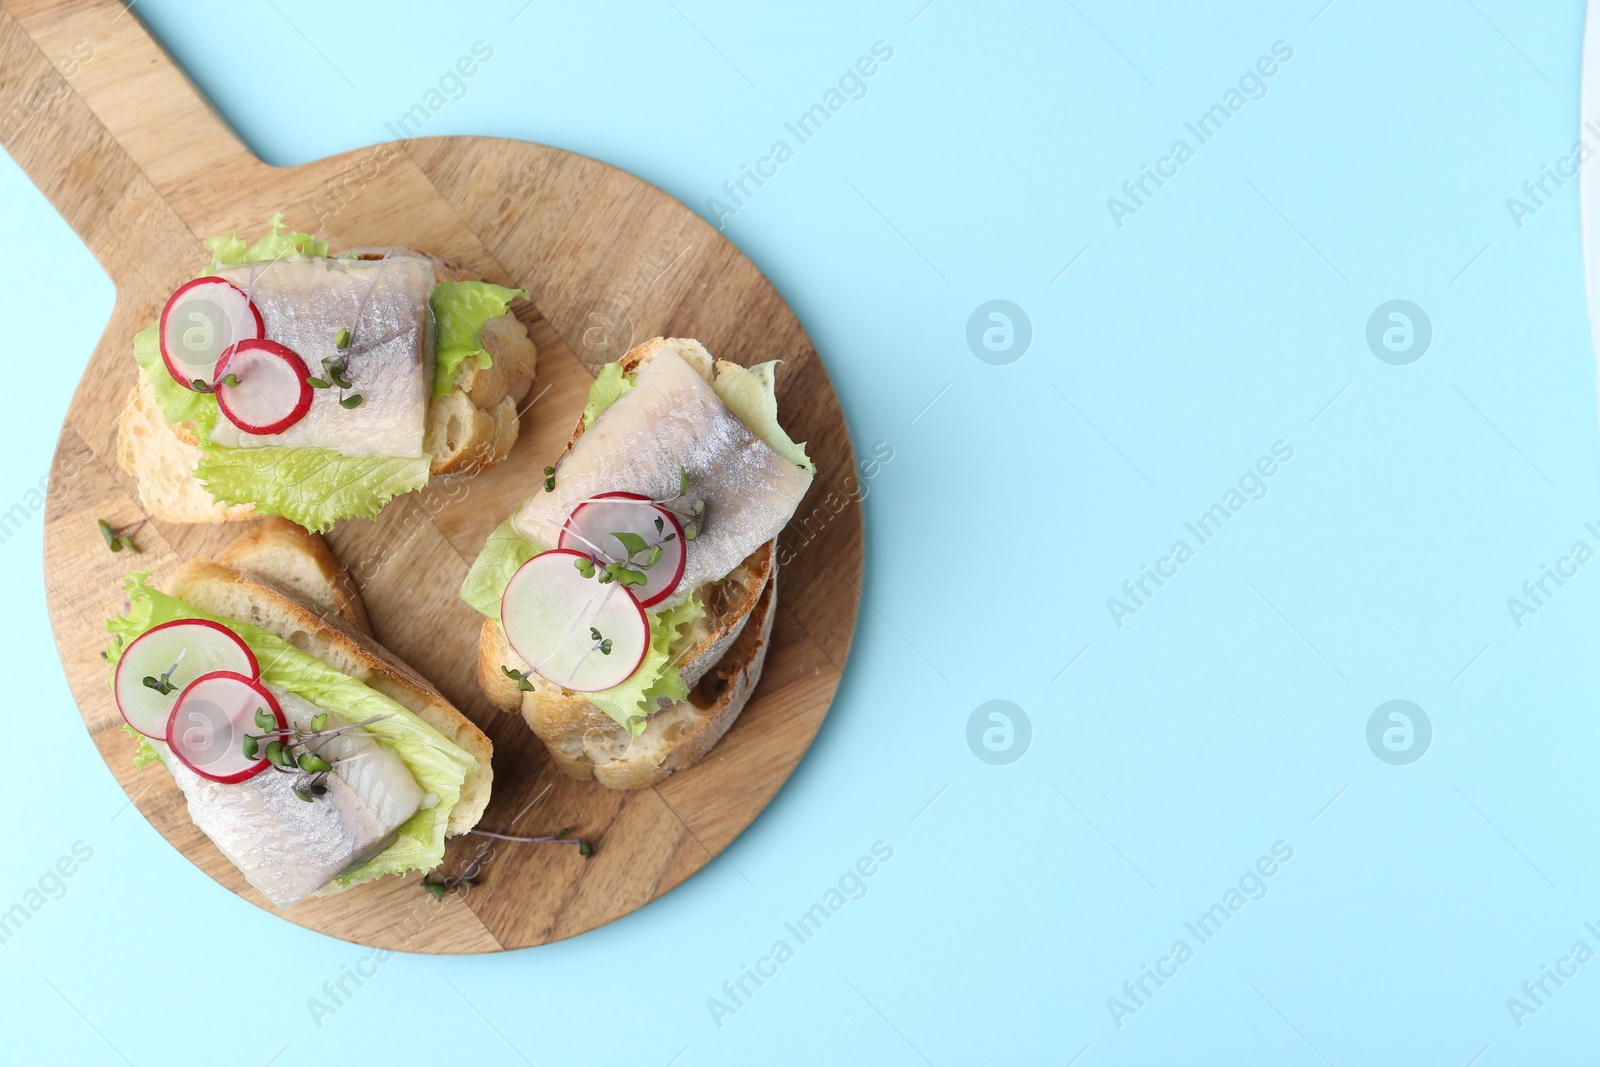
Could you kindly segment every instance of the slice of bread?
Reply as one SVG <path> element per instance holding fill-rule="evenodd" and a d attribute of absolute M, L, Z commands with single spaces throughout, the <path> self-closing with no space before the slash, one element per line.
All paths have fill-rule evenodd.
<path fill-rule="evenodd" d="M 509 311 L 485 324 L 480 337 L 492 366 L 480 370 L 475 360 L 465 360 L 456 375 L 451 394 L 430 399 L 424 443 L 432 477 L 467 476 L 503 460 L 514 444 L 519 430 L 518 407 L 531 388 L 537 365 L 537 348 L 523 324 Z M 167 425 L 160 415 L 149 375 L 141 366 L 118 423 L 117 460 L 120 467 L 135 478 L 142 507 L 153 519 L 179 523 L 213 523 L 253 518 L 251 505 L 220 505 L 193 475 L 200 458 L 198 438 L 191 424 Z M 427 259 L 434 265 L 435 282 L 477 280 L 475 276 L 438 257 L 403 249 L 366 249 L 356 252 L 359 259 L 378 259 L 399 253 Z"/>
<path fill-rule="evenodd" d="M 373 632 L 363 602 L 351 576 L 328 548 L 322 537 L 311 533 L 292 521 L 275 516 L 265 516 L 245 529 L 217 559 L 300 600 L 318 611 L 324 618 L 337 617 L 352 629 L 372 638 Z"/>
<path fill-rule="evenodd" d="M 530 667 L 509 645 L 499 619 L 485 619 L 479 639 L 479 684 L 493 704 L 508 712 L 520 710 L 529 727 L 542 739 L 562 770 L 577 779 L 593 779 L 610 788 L 631 790 L 652 786 L 701 759 L 729 729 L 755 689 L 763 667 L 777 595 L 776 541 L 763 544 L 722 580 L 703 586 L 698 593 L 707 613 L 678 636 L 668 653 L 690 691 L 688 700 L 655 708 L 642 734 L 631 739 L 627 730 L 580 693 L 567 690 L 535 674 L 527 677 L 532 690 L 524 690 L 504 670 L 526 672 Z M 655 338 L 634 348 L 620 361 L 629 373 L 660 351 L 674 351 L 710 380 L 719 365 L 696 340 Z M 569 451 L 584 431 L 581 417 L 566 446 Z"/>
<path fill-rule="evenodd" d="M 283 520 L 276 521 L 300 532 L 297 539 L 275 524 L 262 531 L 252 531 L 244 548 L 223 554 L 234 563 L 198 559 L 183 564 L 158 584 L 165 591 L 205 611 L 258 626 L 399 703 L 477 759 L 478 769 L 464 781 L 459 801 L 450 814 L 447 832 L 458 835 L 474 827 L 487 806 L 492 786 L 492 743 L 467 717 L 455 708 L 432 684 L 353 624 L 366 618 L 358 598 L 351 600 L 350 580 L 319 538 Z M 331 613 L 320 604 L 336 605 Z"/>

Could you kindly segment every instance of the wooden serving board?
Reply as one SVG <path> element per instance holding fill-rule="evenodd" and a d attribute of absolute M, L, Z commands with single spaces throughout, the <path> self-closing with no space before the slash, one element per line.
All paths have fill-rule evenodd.
<path fill-rule="evenodd" d="M 846 493 L 855 463 L 844 418 L 823 365 L 788 305 L 754 266 L 690 209 L 643 181 L 585 157 L 534 144 L 481 138 L 425 138 L 379 146 L 291 168 L 272 168 L 252 156 L 133 15 L 114 0 L 10 0 L 0 12 L 0 143 L 61 212 L 115 281 L 117 304 L 69 407 L 52 466 L 46 510 L 44 568 L 56 641 L 80 713 L 109 769 L 150 823 L 205 873 L 259 907 L 275 911 L 189 822 L 180 792 L 160 768 L 137 772 L 107 683 L 104 620 L 122 608 L 121 580 L 131 568 L 163 568 L 221 550 L 237 527 L 148 524 L 137 536 L 143 556 L 107 552 L 95 520 L 122 525 L 143 517 L 130 480 L 115 464 L 115 422 L 135 374 L 130 340 L 207 257 L 200 240 L 218 232 L 258 233 L 272 213 L 329 238 L 333 248 L 406 245 L 451 258 L 493 281 L 530 290 L 532 301 L 515 306 L 539 347 L 538 375 L 516 447 L 507 463 L 470 481 L 440 483 L 392 502 L 378 521 L 345 520 L 328 541 L 356 577 L 379 639 L 431 679 L 494 740 L 495 784 L 483 828 L 527 836 L 573 825 L 596 846 L 587 861 L 567 846 L 496 845 L 471 891 L 436 904 L 412 877 L 387 879 L 280 913 L 292 922 L 354 943 L 414 952 L 473 953 L 536 945 L 580 934 L 643 906 L 715 859 L 774 796 L 810 743 L 833 698 L 855 625 L 863 553 L 861 515 Z M 762 683 L 738 722 L 704 761 L 653 789 L 628 794 L 563 777 L 519 717 L 494 711 L 474 681 L 479 618 L 455 593 L 485 537 L 542 479 L 580 412 L 593 368 L 653 335 L 698 337 L 717 356 L 745 363 L 780 357 L 780 406 L 793 437 L 808 442 L 820 475 L 782 541 L 781 597 Z M 459 874 L 486 839 L 453 841 L 443 871 Z"/>

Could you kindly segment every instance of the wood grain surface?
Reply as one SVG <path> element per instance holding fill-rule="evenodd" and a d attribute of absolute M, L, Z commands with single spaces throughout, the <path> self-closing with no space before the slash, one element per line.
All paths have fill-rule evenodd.
<path fill-rule="evenodd" d="M 488 279 L 532 293 L 514 308 L 540 346 L 539 371 L 511 459 L 472 481 L 442 482 L 394 501 L 377 521 L 345 520 L 327 538 L 358 581 L 379 639 L 428 676 L 495 741 L 495 789 L 481 827 L 515 834 L 547 833 L 572 824 L 597 847 L 586 861 L 572 848 L 500 844 L 480 861 L 479 887 L 436 904 L 411 878 L 390 878 L 279 913 L 296 924 L 353 942 L 414 952 L 473 953 L 536 945 L 579 934 L 645 905 L 715 859 L 770 801 L 808 747 L 831 703 L 855 628 L 863 550 L 860 510 L 848 491 L 857 472 L 845 421 L 824 367 L 791 310 L 758 270 L 694 212 L 644 181 L 585 157 L 529 143 L 478 138 L 412 138 L 290 168 L 269 167 L 248 151 L 138 21 L 115 0 L 10 0 L 0 12 L 0 142 L 74 228 L 116 284 L 116 306 L 69 406 L 52 467 L 46 510 L 44 568 L 58 650 L 83 720 L 111 772 L 150 823 L 206 874 L 263 909 L 274 910 L 189 822 L 180 792 L 158 767 L 138 773 L 107 682 L 104 621 L 122 608 L 121 580 L 131 567 L 162 569 L 222 549 L 238 528 L 148 524 L 137 537 L 143 556 L 108 553 L 95 523 L 127 524 L 143 517 L 129 478 L 115 466 L 115 421 L 135 374 L 130 340 L 207 258 L 201 239 L 228 230 L 251 236 L 278 210 L 291 226 L 324 234 L 335 248 L 406 245 L 454 259 Z M 561 776 L 519 716 L 495 712 L 474 682 L 478 616 L 455 593 L 486 535 L 539 483 L 580 412 L 593 368 L 653 335 L 698 337 L 715 356 L 743 363 L 782 358 L 778 395 L 787 429 L 809 445 L 820 475 L 781 541 L 782 595 L 762 685 L 734 727 L 702 763 L 653 789 L 624 794 Z M 469 836 L 451 843 L 443 872 L 460 873 L 485 843 Z"/>

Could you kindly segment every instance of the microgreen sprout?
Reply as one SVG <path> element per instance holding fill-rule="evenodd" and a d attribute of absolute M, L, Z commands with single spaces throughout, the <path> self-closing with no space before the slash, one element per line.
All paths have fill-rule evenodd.
<path fill-rule="evenodd" d="M 257 708 L 254 717 L 255 726 L 264 732 L 257 734 L 244 733 L 242 743 L 243 754 L 251 760 L 263 755 L 274 770 L 297 776 L 291 790 L 301 801 L 310 802 L 327 793 L 325 778 L 334 766 L 320 755 L 321 748 L 333 738 L 355 731 L 390 717 L 392 713 L 379 714 L 349 725 L 327 729 L 327 713 L 323 712 L 313 717 L 310 730 L 302 730 L 297 726 L 286 730 L 279 727 L 276 717 L 264 708 Z"/>
<path fill-rule="evenodd" d="M 679 491 L 676 497 L 655 500 L 651 502 L 668 510 L 684 522 L 683 529 L 683 537 L 686 542 L 696 540 L 704 528 L 706 505 L 703 499 L 687 500 L 689 494 L 690 484 L 687 467 L 680 467 L 680 476 Z M 675 505 L 687 501 L 687 510 Z"/>
<path fill-rule="evenodd" d="M 528 677 L 533 671 L 516 671 L 506 665 L 502 665 L 501 669 L 506 676 L 518 683 L 519 691 L 531 691 L 535 688 Z"/>
<path fill-rule="evenodd" d="M 646 572 L 661 559 L 663 545 L 675 539 L 676 533 L 662 534 L 664 523 L 658 517 L 656 523 L 658 538 L 653 542 L 646 542 L 643 537 L 630 531 L 615 531 L 611 533 L 626 553 L 621 559 L 613 559 L 602 565 L 593 557 L 585 557 L 574 561 L 575 568 L 586 578 L 595 577 L 602 584 L 617 583 L 625 587 L 645 584 L 649 580 Z M 590 547 L 599 552 L 599 548 L 591 543 Z"/>
<path fill-rule="evenodd" d="M 192 379 L 191 386 L 194 391 L 202 393 L 213 393 L 218 388 L 225 386 L 233 387 L 240 385 L 240 380 L 231 372 L 224 375 L 221 380 L 214 384 L 209 384 L 201 379 Z"/>
<path fill-rule="evenodd" d="M 469 830 L 468 834 L 504 841 L 520 843 L 552 843 L 576 845 L 581 856 L 587 857 L 592 855 L 593 849 L 583 838 L 569 836 L 577 827 L 569 826 L 552 835 L 542 836 L 519 836 L 509 835 L 477 829 Z"/>
<path fill-rule="evenodd" d="M 119 528 L 112 527 L 105 519 L 97 519 L 97 526 L 108 548 L 115 553 L 125 549 L 137 554 L 142 552 L 131 538 L 149 521 L 148 517 L 128 526 Z"/>
<path fill-rule="evenodd" d="M 348 328 L 341 327 L 337 332 L 335 336 L 335 346 L 337 350 L 342 352 L 349 348 L 351 339 L 351 335 Z"/>
<path fill-rule="evenodd" d="M 177 658 L 171 666 L 159 676 L 147 676 L 142 679 L 142 684 L 146 687 L 154 690 L 162 695 L 167 695 L 173 692 L 178 688 L 171 683 L 171 676 L 175 672 L 187 650 L 185 647 L 179 653 Z"/>
<path fill-rule="evenodd" d="M 590 626 L 590 636 L 594 643 L 579 660 L 572 670 L 571 674 L 574 678 L 590 657 L 597 651 L 606 656 L 611 654 L 613 646 L 612 640 L 604 637 L 596 627 Z"/>
<path fill-rule="evenodd" d="M 322 359 L 323 377 L 307 377 L 307 383 L 316 389 L 326 389 L 336 386 L 342 389 L 351 388 L 352 384 L 346 376 L 349 351 L 344 351 L 339 356 Z"/>
<path fill-rule="evenodd" d="M 478 875 L 492 852 L 493 846 L 491 842 L 485 841 L 478 848 L 473 858 L 462 870 L 459 874 L 436 881 L 432 874 L 424 876 L 420 886 L 436 901 L 442 901 L 445 895 L 457 888 L 470 889 L 476 887 Z"/>
<path fill-rule="evenodd" d="M 340 400 L 341 406 L 347 409 L 352 409 L 356 407 L 361 403 L 363 398 L 360 394 L 353 394 Z"/>

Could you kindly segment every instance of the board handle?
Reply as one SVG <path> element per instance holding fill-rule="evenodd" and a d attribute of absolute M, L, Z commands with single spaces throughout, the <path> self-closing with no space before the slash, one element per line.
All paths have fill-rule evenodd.
<path fill-rule="evenodd" d="M 228 174 L 230 183 L 252 181 L 251 171 L 272 169 L 254 157 L 127 6 L 116 0 L 9 0 L 0 11 L 0 141 L 100 257 L 114 278 L 120 273 L 74 216 L 76 203 L 57 189 L 69 172 L 111 178 L 131 166 L 186 224 L 204 216 L 199 198 L 214 191 L 218 174 Z"/>

